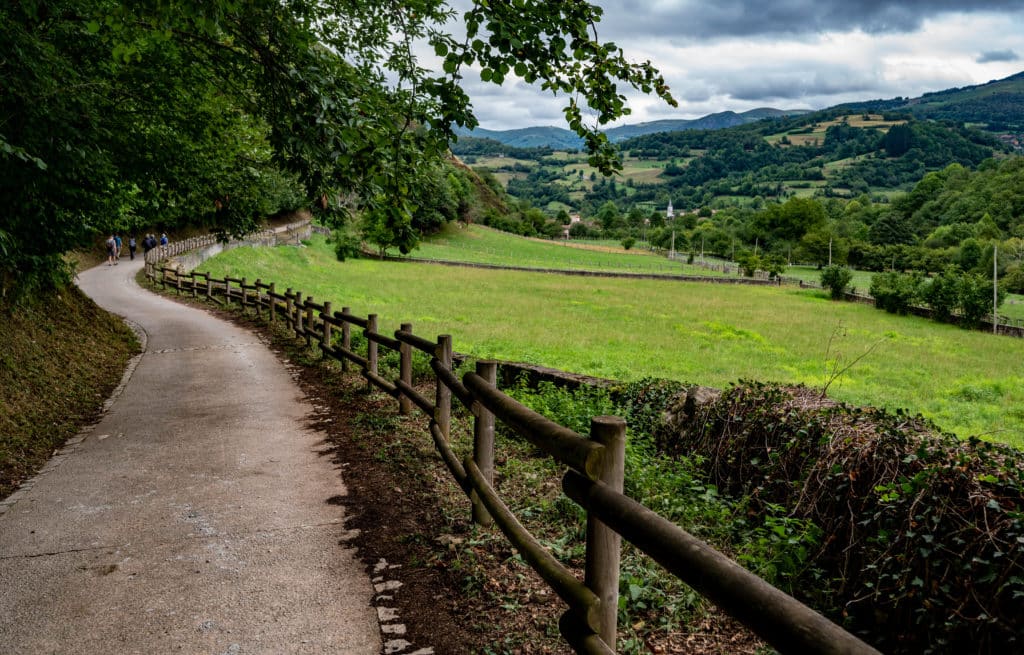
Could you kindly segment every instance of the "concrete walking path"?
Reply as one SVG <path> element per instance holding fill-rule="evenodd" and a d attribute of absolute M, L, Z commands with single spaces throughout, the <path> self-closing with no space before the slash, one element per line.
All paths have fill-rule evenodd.
<path fill-rule="evenodd" d="M 335 500 L 346 492 L 321 435 L 303 426 L 313 410 L 283 365 L 255 335 L 203 312 L 141 290 L 133 280 L 143 263 L 138 259 L 82 272 L 79 286 L 101 306 L 130 320 L 144 332 L 148 344 L 125 385 L 97 426 L 52 462 L 30 487 L 18 492 L 0 518 L 0 651 L 7 654 L 180 653 L 238 654 L 269 653 L 380 654 L 382 646 L 370 579 L 352 549 L 345 544 L 344 509 Z"/>

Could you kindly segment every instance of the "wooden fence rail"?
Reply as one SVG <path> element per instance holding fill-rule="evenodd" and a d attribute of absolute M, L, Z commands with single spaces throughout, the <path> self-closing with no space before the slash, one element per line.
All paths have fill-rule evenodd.
<path fill-rule="evenodd" d="M 523 406 L 495 386 L 495 362 L 483 361 L 460 379 L 453 371 L 452 339 L 444 334 L 433 341 L 414 334 L 412 324 L 404 323 L 389 336 L 380 331 L 376 314 L 358 318 L 346 307 L 334 312 L 330 302 L 319 303 L 297 291 L 275 292 L 276 284 L 229 277 L 217 280 L 205 273 L 182 273 L 176 268 L 155 266 L 152 278 L 164 288 L 224 303 L 238 302 L 244 311 L 250 306 L 271 325 L 281 320 L 297 337 L 316 344 L 323 355 L 358 367 L 367 384 L 397 398 L 402 413 L 417 408 L 429 418 L 429 432 L 446 467 L 470 500 L 474 522 L 498 527 L 527 562 L 569 607 L 559 623 L 562 635 L 579 654 L 615 653 L 621 538 L 625 538 L 686 583 L 733 615 L 782 653 L 865 654 L 877 651 L 793 598 L 775 588 L 662 517 L 622 493 L 626 423 L 618 417 L 594 417 L 587 438 Z M 587 511 L 586 564 L 582 582 L 531 535 L 503 502 L 493 487 L 495 422 L 500 421 L 569 469 L 562 483 L 566 495 Z M 450 445 L 453 397 L 468 409 L 473 418 L 474 452 L 460 460 Z M 431 400 L 413 388 L 411 375 L 414 350 L 429 356 L 436 387 L 435 398 Z M 378 370 L 380 347 L 399 353 L 399 379 L 387 380 Z M 351 327 L 355 326 L 365 338 L 366 356 L 352 350 Z"/>

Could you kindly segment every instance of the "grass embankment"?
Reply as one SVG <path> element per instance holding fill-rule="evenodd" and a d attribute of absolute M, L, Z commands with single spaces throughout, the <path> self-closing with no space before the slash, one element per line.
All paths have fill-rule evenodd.
<path fill-rule="evenodd" d="M 0 439 L 0 497 L 6 497 L 24 480 L 34 474 L 62 444 L 96 416 L 106 398 L 121 379 L 126 363 L 140 349 L 135 335 L 116 317 L 102 310 L 75 288 L 69 288 L 26 306 L 3 309 L 0 321 Z"/>
<path fill-rule="evenodd" d="M 583 241 L 548 241 L 522 238 L 482 226 L 458 227 L 462 224 L 449 224 L 441 233 L 425 240 L 410 256 L 415 258 L 561 270 L 579 270 L 609 272 L 707 276 L 720 274 L 676 261 L 636 248 L 629 250 Z"/>
<path fill-rule="evenodd" d="M 362 315 L 377 313 L 383 330 L 409 320 L 420 335 L 452 334 L 455 350 L 480 357 L 527 361 L 575 372 L 629 381 L 651 376 L 721 387 L 742 379 L 800 383 L 820 387 L 830 382 L 829 396 L 849 403 L 920 412 L 961 437 L 977 434 L 1019 446 L 1024 445 L 1024 383 L 1019 363 L 1020 342 L 918 318 L 892 316 L 865 305 L 831 302 L 823 292 L 771 287 L 739 287 L 670 281 L 588 278 L 357 260 L 339 264 L 321 237 L 308 248 L 237 249 L 204 264 L 215 276 L 231 275 L 270 280 Z M 867 354 L 839 376 L 828 373 Z"/>

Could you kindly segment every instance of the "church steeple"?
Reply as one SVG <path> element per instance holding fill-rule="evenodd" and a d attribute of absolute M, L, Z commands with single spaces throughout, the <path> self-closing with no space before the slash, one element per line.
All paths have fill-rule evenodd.
<path fill-rule="evenodd" d="M 669 200 L 666 212 L 666 217 L 670 219 L 674 217 L 674 211 L 673 206 L 671 200 Z"/>

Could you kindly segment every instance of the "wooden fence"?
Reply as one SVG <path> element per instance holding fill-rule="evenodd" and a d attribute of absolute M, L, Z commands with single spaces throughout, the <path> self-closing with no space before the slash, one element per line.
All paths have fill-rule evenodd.
<path fill-rule="evenodd" d="M 309 345 L 315 343 L 324 355 L 339 360 L 346 371 L 354 366 L 370 384 L 395 398 L 402 415 L 417 409 L 429 418 L 429 432 L 438 453 L 454 479 L 469 498 L 473 522 L 497 526 L 527 562 L 568 606 L 559 623 L 562 635 L 577 653 L 604 654 L 615 653 L 621 538 L 625 538 L 687 584 L 728 612 L 781 652 L 807 654 L 857 654 L 878 652 L 813 610 L 765 582 L 671 522 L 622 493 L 626 422 L 614 416 L 593 417 L 589 439 L 523 406 L 496 388 L 496 362 L 481 361 L 460 379 L 453 371 L 452 337 L 444 334 L 432 340 L 416 335 L 408 322 L 389 334 L 382 333 L 376 315 L 356 316 L 346 306 L 337 312 L 330 301 L 318 302 L 294 289 L 279 290 L 275 284 L 229 277 L 215 279 L 206 273 L 161 267 L 151 275 L 153 281 L 182 293 L 252 310 L 270 324 L 281 323 Z M 531 535 L 504 503 L 493 487 L 495 421 L 500 421 L 568 469 L 562 481 L 564 493 L 587 511 L 585 573 L 582 582 Z M 473 418 L 474 452 L 460 460 L 450 445 L 453 398 L 466 407 Z M 415 350 L 427 354 L 436 382 L 432 399 L 413 387 L 412 358 Z M 377 366 L 381 347 L 399 353 L 399 378 L 384 379 Z M 365 355 L 352 349 L 353 329 L 360 330 L 366 341 Z"/>

